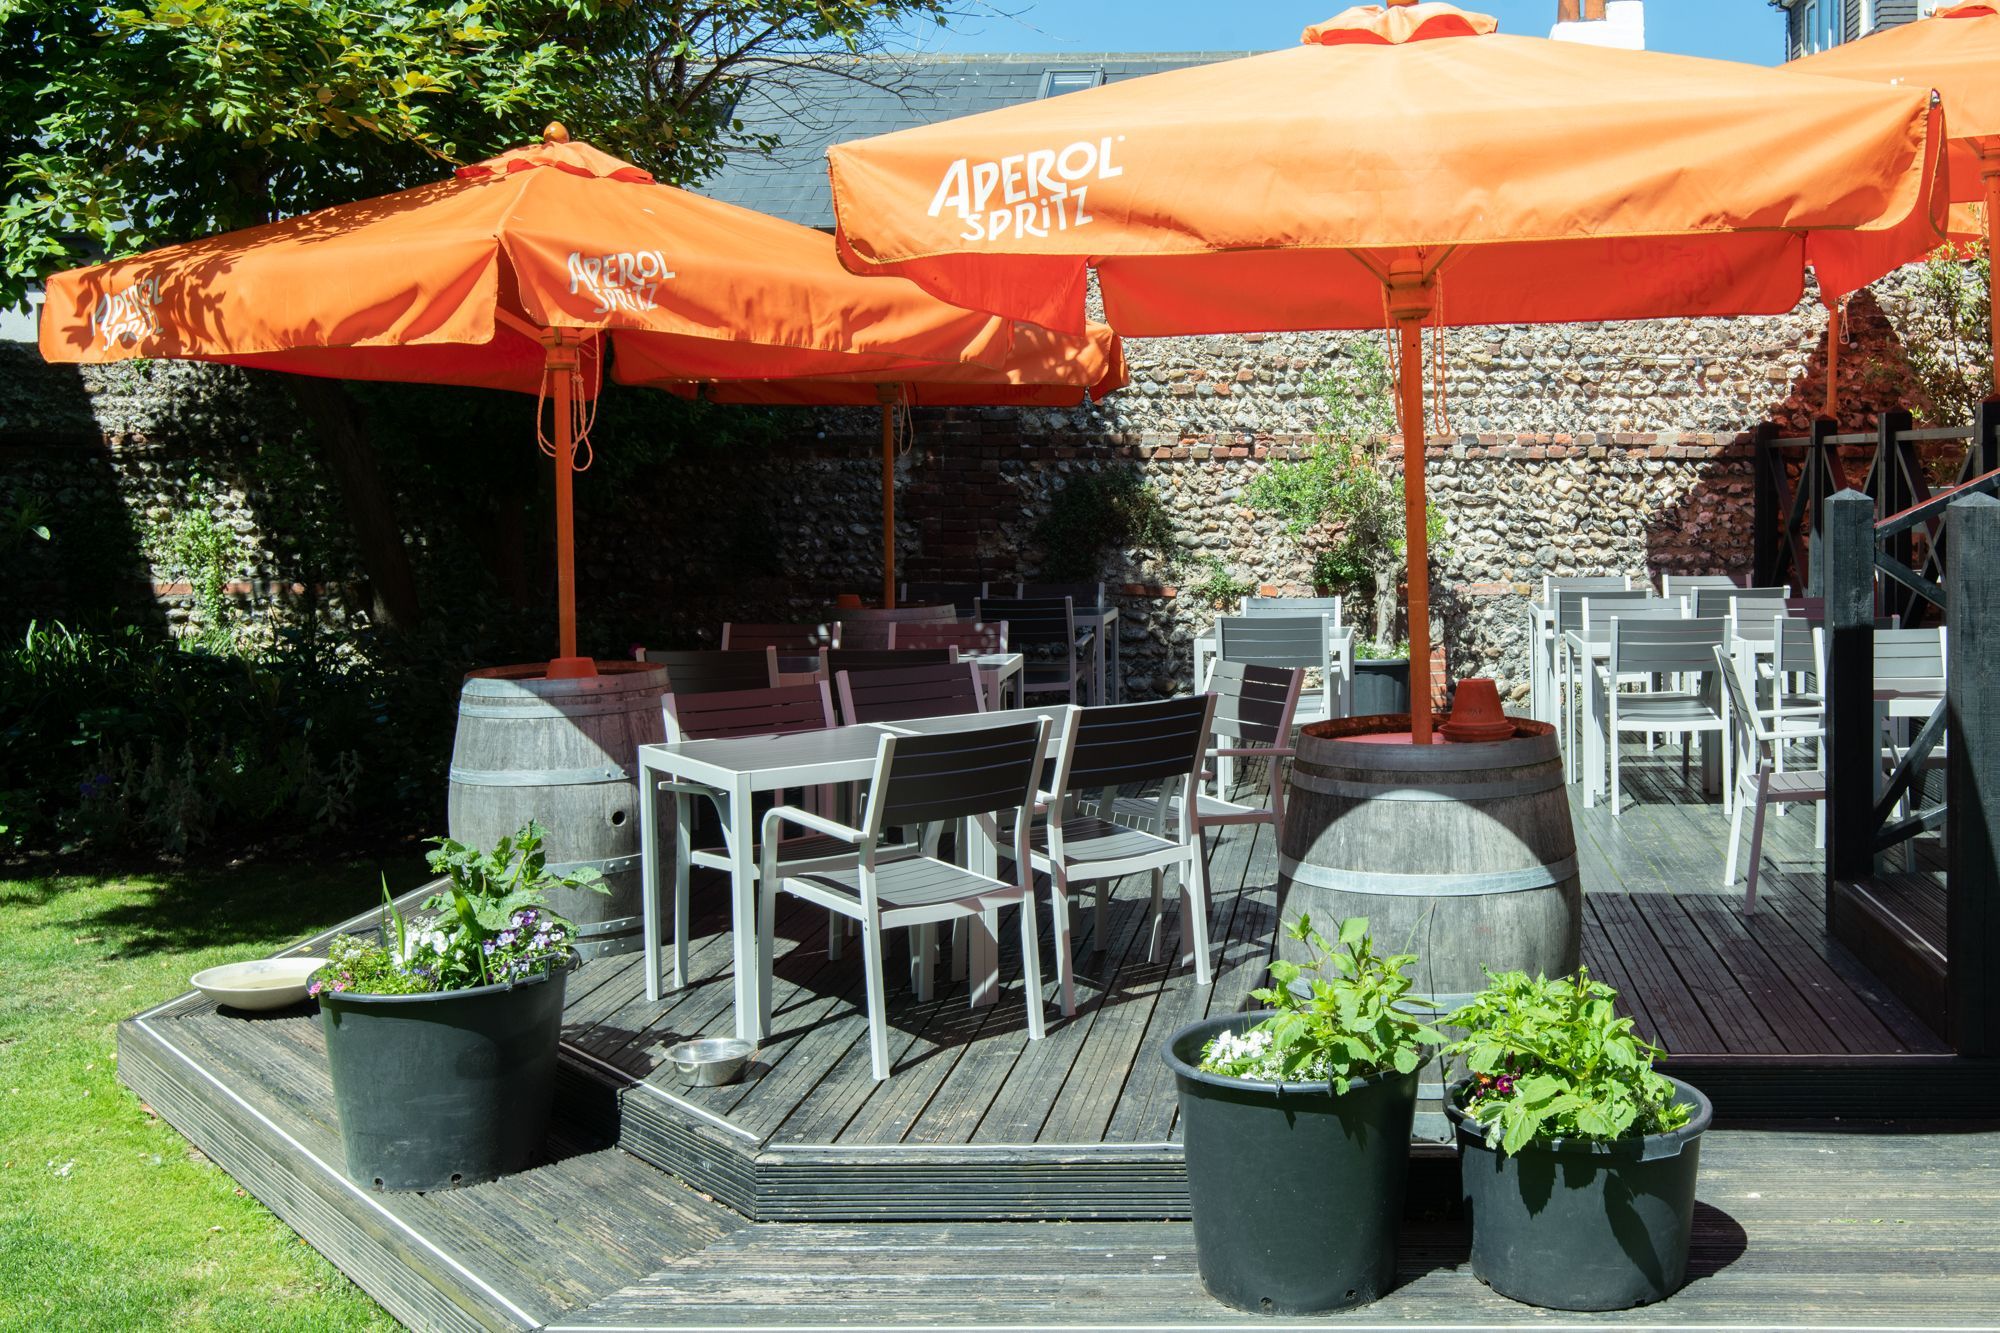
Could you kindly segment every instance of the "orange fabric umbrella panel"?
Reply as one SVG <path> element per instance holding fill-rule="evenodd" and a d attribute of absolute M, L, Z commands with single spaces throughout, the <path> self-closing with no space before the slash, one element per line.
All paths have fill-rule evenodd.
<path fill-rule="evenodd" d="M 573 141 L 554 125 L 544 141 L 459 170 L 450 180 L 54 276 L 47 283 L 39 346 L 50 362 L 91 362 L 143 357 L 197 359 L 331 377 L 453 384 L 546 393 L 553 402 L 561 643 L 554 674 L 587 674 L 594 668 L 576 653 L 569 487 L 574 447 L 573 406 L 602 383 L 604 341 L 688 378 L 794 375 L 939 363 L 1001 364 L 1011 352 L 1010 321 L 949 306 L 906 283 L 883 284 L 846 273 L 822 233 L 658 184 L 641 169 Z"/>
<path fill-rule="evenodd" d="M 1926 90 L 1874 88 L 1720 62 L 1505 35 L 1491 19 L 1444 3 L 1365 5 L 1307 29 L 1297 48 L 1158 74 L 834 147 L 829 154 L 841 258 L 857 271 L 908 277 L 950 302 L 1070 331 L 1082 329 L 1088 272 L 1094 268 L 1108 322 L 1124 336 L 1393 327 L 1400 352 L 1399 406 L 1408 459 L 1422 459 L 1421 324 L 1523 323 L 1786 312 L 1799 301 L 1808 264 L 1826 291 L 1850 292 L 1937 244 L 1945 217 L 1943 117 Z M 1421 672 L 1429 633 L 1422 466 L 1407 466 L 1410 639 Z M 1428 741 L 1428 711 L 1416 708 L 1415 739 Z"/>

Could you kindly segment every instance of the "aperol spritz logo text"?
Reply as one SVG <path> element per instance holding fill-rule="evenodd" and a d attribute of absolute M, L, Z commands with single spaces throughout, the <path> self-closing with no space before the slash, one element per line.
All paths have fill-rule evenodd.
<path fill-rule="evenodd" d="M 657 308 L 656 294 L 659 284 L 676 276 L 668 267 L 662 251 L 644 250 L 588 256 L 576 251 L 570 254 L 567 263 L 571 294 L 584 292 L 596 303 L 592 314 L 603 315 L 613 311 L 643 311 Z"/>
<path fill-rule="evenodd" d="M 928 210 L 930 217 L 941 217 L 948 208 L 966 224 L 960 238 L 967 241 L 996 241 L 1009 238 L 1041 237 L 1089 224 L 1093 219 L 1087 208 L 1089 186 L 1123 175 L 1123 167 L 1114 163 L 1114 147 L 1125 135 L 1077 141 L 1061 148 L 1036 149 L 988 161 L 956 160 L 947 168 Z"/>
<path fill-rule="evenodd" d="M 125 288 L 104 293 L 93 308 L 91 317 L 93 330 L 107 349 L 120 341 L 134 345 L 162 331 L 157 312 L 162 300 L 162 283 L 158 276 L 142 279 Z"/>

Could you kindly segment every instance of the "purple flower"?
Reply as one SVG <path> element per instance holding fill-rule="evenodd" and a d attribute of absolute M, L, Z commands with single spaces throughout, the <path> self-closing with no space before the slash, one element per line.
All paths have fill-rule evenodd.
<path fill-rule="evenodd" d="M 1510 1076 L 1502 1074 L 1494 1080 L 1493 1089 L 1499 1096 L 1510 1096 L 1514 1090 L 1514 1080 Z"/>

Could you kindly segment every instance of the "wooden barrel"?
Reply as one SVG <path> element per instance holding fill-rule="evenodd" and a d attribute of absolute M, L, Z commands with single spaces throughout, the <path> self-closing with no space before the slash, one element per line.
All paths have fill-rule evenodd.
<path fill-rule="evenodd" d="M 551 869 L 566 871 L 588 866 L 604 874 L 610 895 L 564 890 L 550 896 L 553 908 L 579 925 L 578 949 L 586 958 L 638 950 L 642 944 L 639 815 L 636 776 L 636 747 L 665 737 L 660 701 L 668 680 L 664 667 L 634 661 L 600 661 L 595 678 L 547 679 L 541 664 L 482 669 L 468 674 L 463 684 L 450 775 L 448 822 L 452 838 L 485 849 L 533 819 L 547 830 L 544 847 Z"/>
<path fill-rule="evenodd" d="M 1415 953 L 1414 992 L 1453 1007 L 1485 985 L 1484 970 L 1568 975 L 1579 965 L 1582 893 L 1561 757 L 1552 725 L 1515 718 L 1515 737 L 1496 742 L 1409 744 L 1407 715 L 1335 719 L 1303 727 L 1290 779 L 1280 859 L 1279 915 L 1287 922 L 1304 911 L 1330 939 L 1339 920 L 1365 916 L 1379 951 Z M 1434 1114 L 1444 1072 L 1431 1070 L 1418 1107 L 1427 1137 L 1446 1135 Z M 1299 961 L 1305 951 L 1279 931 L 1275 955 Z"/>

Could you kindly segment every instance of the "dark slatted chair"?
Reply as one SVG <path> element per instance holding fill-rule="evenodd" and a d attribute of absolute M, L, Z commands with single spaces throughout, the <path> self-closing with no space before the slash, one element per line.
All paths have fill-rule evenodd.
<path fill-rule="evenodd" d="M 917 604 L 924 605 L 950 604 L 957 619 L 971 619 L 975 614 L 976 605 L 985 585 L 978 582 L 915 582 L 903 584 L 899 594 L 899 603 L 907 605 Z"/>
<path fill-rule="evenodd" d="M 1075 608 L 1093 610 L 1101 609 L 1108 605 L 1106 584 L 1102 581 L 1093 583 L 1043 583 L 1025 582 L 1015 585 L 1017 597 L 1029 599 L 1051 599 L 1069 597 Z"/>
<path fill-rule="evenodd" d="M 893 637 L 896 627 L 906 624 L 955 621 L 957 614 L 955 606 L 946 603 L 935 605 L 905 605 L 890 609 L 851 609 L 840 612 L 840 647 L 856 649 L 885 649 L 895 646 Z"/>
<path fill-rule="evenodd" d="M 1009 651 L 1007 622 L 988 623 L 972 620 L 900 623 L 893 628 L 890 646 L 899 649 L 953 647 L 963 656 L 987 653 L 1004 653 Z"/>
<path fill-rule="evenodd" d="M 977 618 L 983 622 L 1006 622 L 1012 651 L 1023 653 L 1025 658 L 1021 679 L 1022 696 L 1060 694 L 1070 703 L 1079 702 L 1084 682 L 1072 599 L 1068 597 L 1042 599 L 981 597 Z"/>
<path fill-rule="evenodd" d="M 961 715 L 986 711 L 980 670 L 975 662 L 953 662 L 870 670 L 843 670 L 835 674 L 839 713 L 845 724 L 884 723 L 914 719 Z"/>
<path fill-rule="evenodd" d="M 1054 933 L 1062 1012 L 1067 1016 L 1076 1010 L 1069 907 L 1071 885 L 1085 881 L 1096 884 L 1096 938 L 1101 949 L 1106 938 L 1110 882 L 1143 871 L 1152 877 L 1152 923 L 1148 959 L 1157 963 L 1164 931 L 1164 872 L 1176 870 L 1181 890 L 1182 961 L 1193 963 L 1197 985 L 1210 984 L 1208 916 L 1200 841 L 1190 814 L 1212 726 L 1215 696 L 1204 694 L 1163 701 L 1082 709 L 1073 715 L 1058 750 L 1047 820 L 1036 827 L 1029 849 L 1035 871 L 1050 875 Z M 1153 788 L 1158 833 L 1127 826 L 1108 818 L 1124 788 Z M 1079 813 L 1081 802 L 1095 802 L 1098 814 Z"/>
<path fill-rule="evenodd" d="M 640 660 L 667 668 L 667 692 L 683 696 L 722 691 L 756 690 L 775 686 L 779 682 L 775 648 L 767 647 L 762 649 L 728 650 L 657 650 L 640 648 L 637 655 Z"/>
<path fill-rule="evenodd" d="M 806 624 L 802 623 L 730 623 L 723 624 L 721 643 L 723 650 L 772 648 L 781 654 L 812 654 L 823 648 L 840 646 L 839 623 Z"/>
<path fill-rule="evenodd" d="M 1317 720 L 1341 715 L 1336 699 L 1346 673 L 1335 659 L 1341 646 L 1332 617 L 1317 613 L 1282 615 L 1222 616 L 1216 620 L 1216 666 L 1229 662 L 1287 670 L 1297 668 L 1324 672 L 1320 695 L 1302 712 L 1305 718 Z"/>
<path fill-rule="evenodd" d="M 766 813 L 762 825 L 764 862 L 760 875 L 758 974 L 768 1037 L 777 894 L 784 892 L 824 906 L 835 919 L 853 919 L 861 924 L 872 1076 L 879 1082 L 891 1074 L 887 1033 L 884 932 L 899 926 L 933 929 L 937 923 L 991 914 L 1008 905 L 1019 904 L 1024 991 L 1030 1040 L 1045 1035 L 1034 890 L 1029 870 L 1030 816 L 1051 722 L 1039 719 L 932 736 L 884 736 L 880 743 L 864 818 L 855 828 L 807 811 L 781 805 Z M 1014 878 L 1012 882 L 970 871 L 931 856 L 907 856 L 884 863 L 878 854 L 885 831 L 899 827 L 978 819 L 988 827 L 1007 814 L 1014 818 Z M 780 868 L 775 853 L 781 829 L 788 824 L 841 843 L 850 849 L 843 863 L 790 871 Z M 921 967 L 931 968 L 934 949 L 920 945 Z"/>
<path fill-rule="evenodd" d="M 820 671 L 829 681 L 842 672 L 864 672 L 956 663 L 956 649 L 947 646 L 936 648 L 894 649 L 860 649 L 838 648 L 823 650 L 820 655 Z"/>
<path fill-rule="evenodd" d="M 668 694 L 661 699 L 669 743 L 786 734 L 832 728 L 835 723 L 830 691 L 824 682 L 802 685 L 686 695 Z M 715 801 L 715 794 L 707 788 L 660 781 L 658 789 L 673 796 L 677 804 L 677 841 L 674 869 L 672 988 L 679 988 L 687 978 L 690 926 L 690 868 L 695 866 L 728 871 L 731 863 L 725 848 L 693 846 L 693 800 Z M 845 846 L 820 837 L 794 837 L 771 851 L 785 868 L 816 864 L 822 857 L 844 854 Z M 648 914 L 658 911 L 650 901 L 643 906 Z"/>

